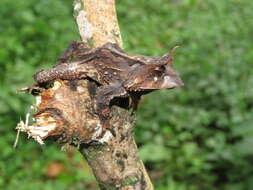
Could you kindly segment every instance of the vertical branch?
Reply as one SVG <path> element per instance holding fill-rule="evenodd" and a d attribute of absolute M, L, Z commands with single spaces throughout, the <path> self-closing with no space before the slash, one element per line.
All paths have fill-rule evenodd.
<path fill-rule="evenodd" d="M 135 118 L 127 111 L 113 106 L 112 117 L 110 122 L 111 128 L 115 128 L 115 136 L 110 139 L 105 145 L 80 145 L 80 152 L 85 156 L 95 175 L 100 186 L 104 190 L 110 189 L 133 190 L 153 190 L 153 186 L 143 164 L 138 155 L 138 150 L 133 135 L 134 122 Z M 81 38 L 84 41 L 90 42 L 95 48 L 109 42 L 116 43 L 122 47 L 122 42 L 116 14 L 115 4 L 115 0 L 76 0 L 74 4 L 75 17 L 79 30 Z"/>
<path fill-rule="evenodd" d="M 91 41 L 95 47 L 101 46 L 107 42 L 117 43 L 118 45 L 122 47 L 122 43 L 120 31 L 117 20 L 115 4 L 114 0 L 76 0 L 74 5 L 75 15 L 79 30 L 82 41 Z"/>

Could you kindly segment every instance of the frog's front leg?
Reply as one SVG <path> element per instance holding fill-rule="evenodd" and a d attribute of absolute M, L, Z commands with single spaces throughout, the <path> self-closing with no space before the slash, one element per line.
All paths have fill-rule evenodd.
<path fill-rule="evenodd" d="M 72 80 L 79 79 L 83 78 L 87 76 L 87 65 L 83 64 L 81 67 L 81 64 L 78 62 L 74 62 L 70 63 L 66 63 L 58 65 L 56 67 L 46 70 L 42 70 L 34 74 L 34 78 L 37 83 L 45 83 L 53 81 L 57 79 L 68 80 Z"/>
<path fill-rule="evenodd" d="M 96 110 L 99 117 L 102 123 L 102 124 L 109 120 L 110 114 L 110 103 L 113 98 L 118 97 L 123 97 L 127 96 L 128 93 L 127 92 L 122 85 L 122 83 L 118 82 L 117 82 L 110 85 L 102 86 L 98 88 L 96 95 Z"/>

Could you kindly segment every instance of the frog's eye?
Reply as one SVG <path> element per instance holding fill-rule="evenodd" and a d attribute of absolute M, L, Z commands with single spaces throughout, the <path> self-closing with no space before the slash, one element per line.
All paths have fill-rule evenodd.
<path fill-rule="evenodd" d="M 150 79 L 154 81 L 155 82 L 156 82 L 161 79 L 162 75 L 163 77 L 163 71 L 162 73 L 161 69 L 157 70 L 156 70 L 151 73 L 150 74 Z"/>
<path fill-rule="evenodd" d="M 155 66 L 154 71 L 163 72 L 166 70 L 166 65 L 161 65 L 156 67 Z"/>
<path fill-rule="evenodd" d="M 158 81 L 158 77 L 156 75 L 153 79 L 155 82 Z"/>
<path fill-rule="evenodd" d="M 154 70 L 156 71 L 160 71 L 160 67 L 157 66 L 157 68 L 156 66 Z"/>

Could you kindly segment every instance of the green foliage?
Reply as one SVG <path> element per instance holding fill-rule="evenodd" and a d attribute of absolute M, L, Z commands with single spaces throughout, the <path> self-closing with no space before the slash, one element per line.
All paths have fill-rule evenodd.
<path fill-rule="evenodd" d="M 136 129 L 136 138 L 140 147 L 140 154 L 148 168 L 155 184 L 157 190 L 213 190 L 217 189 L 226 190 L 251 190 L 253 186 L 253 131 L 252 127 L 253 83 L 253 73 L 252 69 L 253 51 L 252 39 L 253 27 L 252 17 L 253 1 L 249 0 L 233 0 L 229 1 L 213 0 L 183 0 L 179 1 L 153 0 L 130 0 L 117 2 L 119 20 L 125 47 L 129 52 L 150 55 L 159 55 L 177 45 L 181 46 L 177 51 L 175 57 L 175 67 L 185 82 L 185 86 L 181 89 L 167 90 L 152 93 L 144 98 L 138 112 L 138 123 Z M 72 15 L 72 1 L 65 0 L 59 1 L 44 0 L 40 1 L 31 0 L 17 1 L 1 0 L 0 25 L 0 133 L 0 189 L 40 190 L 63 189 L 69 190 L 88 189 L 95 189 L 94 180 L 89 171 L 85 172 L 81 156 L 76 151 L 71 157 L 54 145 L 49 143 L 42 147 L 22 135 L 17 149 L 11 148 L 15 138 L 14 127 L 27 110 L 33 99 L 27 95 L 15 93 L 16 89 L 32 83 L 32 74 L 39 69 L 50 67 L 71 40 L 79 39 Z M 49 178 L 46 173 L 48 164 L 60 161 L 66 169 L 54 179 Z"/>

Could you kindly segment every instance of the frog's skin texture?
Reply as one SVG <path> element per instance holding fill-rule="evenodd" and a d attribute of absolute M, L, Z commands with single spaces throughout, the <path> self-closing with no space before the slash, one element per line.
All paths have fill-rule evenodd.
<path fill-rule="evenodd" d="M 182 86 L 183 82 L 172 67 L 172 56 L 168 53 L 160 57 L 137 55 L 130 55 L 121 49 L 117 44 L 107 43 L 101 47 L 92 49 L 84 42 L 74 41 L 67 49 L 59 60 L 57 65 L 50 69 L 37 72 L 34 76 L 34 78 L 38 85 L 47 83 L 59 79 L 65 80 L 90 79 L 100 85 L 96 92 L 96 107 L 98 115 L 103 119 L 107 118 L 110 111 L 109 106 L 112 99 L 118 97 L 128 97 L 132 94 L 145 94 L 154 90 L 163 89 L 170 89 Z"/>

